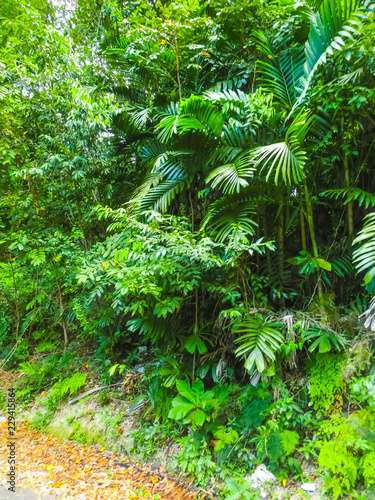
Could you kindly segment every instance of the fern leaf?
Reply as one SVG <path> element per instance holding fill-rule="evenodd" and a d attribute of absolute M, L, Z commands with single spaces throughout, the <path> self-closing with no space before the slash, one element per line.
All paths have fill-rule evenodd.
<path fill-rule="evenodd" d="M 296 432 L 287 430 L 285 430 L 280 434 L 281 446 L 282 448 L 285 454 L 285 455 L 289 455 L 293 453 L 295 450 L 299 442 L 299 436 Z"/>

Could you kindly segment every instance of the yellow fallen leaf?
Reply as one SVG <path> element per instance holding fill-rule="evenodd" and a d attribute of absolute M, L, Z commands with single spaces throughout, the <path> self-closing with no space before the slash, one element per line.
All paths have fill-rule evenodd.
<path fill-rule="evenodd" d="M 45 468 L 47 471 L 52 471 L 54 468 L 54 466 L 52 465 L 46 465 Z"/>
<path fill-rule="evenodd" d="M 62 481 L 55 483 L 52 485 L 52 488 L 61 488 L 62 485 L 64 485 L 64 482 Z"/>
<path fill-rule="evenodd" d="M 283 479 L 282 482 L 283 486 L 286 487 L 286 479 Z"/>

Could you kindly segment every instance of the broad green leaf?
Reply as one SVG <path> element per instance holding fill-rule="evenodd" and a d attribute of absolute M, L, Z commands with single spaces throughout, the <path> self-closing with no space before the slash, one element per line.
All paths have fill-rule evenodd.
<path fill-rule="evenodd" d="M 187 351 L 192 355 L 197 348 L 200 355 L 204 353 L 207 352 L 207 348 L 205 344 L 198 334 L 194 334 L 190 336 L 189 337 L 184 346 Z"/>
<path fill-rule="evenodd" d="M 330 263 L 325 260 L 321 258 L 316 258 L 316 260 L 318 264 L 319 267 L 328 271 L 331 271 L 332 268 L 331 263 Z"/>
<path fill-rule="evenodd" d="M 205 421 L 208 420 L 207 416 L 205 412 L 199 409 L 197 409 L 194 413 L 194 418 L 196 425 L 201 426 L 202 426 Z"/>
<path fill-rule="evenodd" d="M 178 380 L 176 382 L 176 387 L 179 393 L 189 401 L 193 402 L 191 403 L 196 403 L 195 393 L 188 383 L 186 381 Z"/>
<path fill-rule="evenodd" d="M 329 339 L 328 336 L 322 336 L 321 338 L 320 336 L 319 349 L 319 353 L 323 353 L 328 352 L 331 350 L 331 344 Z"/>
<path fill-rule="evenodd" d="M 180 403 L 173 407 L 169 412 L 168 417 L 172 419 L 177 420 L 184 418 L 185 418 L 188 413 L 196 407 L 192 404 L 188 403 Z"/>
<path fill-rule="evenodd" d="M 111 376 L 115 373 L 116 369 L 119 365 L 120 364 L 116 364 L 114 365 L 113 365 L 109 371 L 109 375 Z"/>

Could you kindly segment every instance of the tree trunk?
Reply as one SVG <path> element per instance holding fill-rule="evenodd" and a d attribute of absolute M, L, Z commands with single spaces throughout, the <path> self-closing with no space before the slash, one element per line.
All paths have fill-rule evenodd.
<path fill-rule="evenodd" d="M 9 259 L 9 263 L 11 268 L 13 285 L 14 287 L 15 302 L 16 316 L 17 320 L 16 321 L 16 337 L 17 339 L 18 335 L 20 328 L 20 315 L 18 301 L 18 291 L 16 283 L 14 271 L 13 267 L 10 256 Z"/>
<path fill-rule="evenodd" d="M 59 281 L 57 277 L 56 276 L 56 281 L 58 289 L 59 300 L 60 312 L 60 323 L 62 327 L 63 330 L 65 349 L 68 344 L 69 341 L 68 336 L 66 324 L 63 318 L 64 310 L 63 298 Z"/>
<path fill-rule="evenodd" d="M 306 202 L 307 214 L 307 218 L 313 250 L 313 254 L 315 258 L 319 257 L 318 249 L 316 240 L 315 233 L 313 218 L 313 213 L 311 200 L 306 181 L 304 183 L 304 191 Z M 323 296 L 323 291 L 320 279 L 318 278 L 318 284 L 317 282 L 319 298 Z"/>
<path fill-rule="evenodd" d="M 353 201 L 349 201 L 347 204 L 347 211 L 348 229 L 348 233 L 350 239 L 353 232 Z M 350 179 L 348 161 L 348 157 L 346 153 L 345 148 L 343 148 L 343 164 L 344 168 L 345 186 L 348 190 L 350 187 Z M 341 120 L 341 132 L 340 130 L 341 147 L 343 146 L 345 141 L 344 132 L 345 128 L 344 121 L 344 116 Z"/>
<path fill-rule="evenodd" d="M 306 239 L 305 220 L 302 210 L 300 212 L 300 220 L 301 234 L 301 238 L 302 250 L 306 251 L 307 250 Z"/>
<path fill-rule="evenodd" d="M 191 193 L 189 190 L 189 199 L 191 210 L 191 231 L 193 234 L 194 230 L 194 209 L 192 199 Z"/>
<path fill-rule="evenodd" d="M 263 232 L 265 241 L 268 241 L 269 237 L 268 229 L 267 220 L 264 207 L 264 203 L 260 203 L 260 219 L 262 222 L 263 228 Z M 270 252 L 268 248 L 266 248 L 266 254 L 267 266 L 268 274 L 271 275 L 272 273 L 272 268 L 271 257 Z"/>
<path fill-rule="evenodd" d="M 280 283 L 283 283 L 284 269 L 284 208 L 282 204 L 283 194 L 281 190 L 278 197 L 280 201 L 280 208 L 279 215 L 277 223 L 278 223 L 277 230 L 277 246 L 279 254 L 278 257 L 278 269 L 279 279 Z M 280 304 L 283 309 L 285 306 L 285 300 L 282 294 L 280 298 L 281 304 Z"/>
<path fill-rule="evenodd" d="M 349 201 L 347 205 L 348 228 L 349 239 L 350 238 L 351 238 L 353 231 L 353 201 Z M 348 190 L 350 187 L 350 179 L 349 172 L 348 159 L 346 154 L 344 152 L 344 157 L 343 164 L 344 162 L 345 181 L 345 185 Z"/>
<path fill-rule="evenodd" d="M 178 48 L 177 33 L 175 33 L 175 49 L 176 61 L 177 79 L 178 85 L 179 99 L 181 102 L 182 96 L 181 88 L 180 75 L 179 54 Z"/>

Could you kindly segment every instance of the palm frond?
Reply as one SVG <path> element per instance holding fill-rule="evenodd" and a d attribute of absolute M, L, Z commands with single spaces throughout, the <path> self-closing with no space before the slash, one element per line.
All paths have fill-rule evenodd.
<path fill-rule="evenodd" d="M 364 278 L 364 283 L 368 285 L 375 275 L 375 212 L 372 212 L 365 217 L 365 223 L 363 229 L 358 234 L 353 243 L 356 246 L 353 252 L 353 263 L 358 272 L 366 271 L 366 274 Z"/>
<path fill-rule="evenodd" d="M 253 151 L 254 166 L 256 167 L 262 164 L 261 171 L 267 168 L 266 182 L 268 181 L 272 175 L 277 186 L 280 176 L 281 176 L 285 184 L 298 183 L 304 178 L 304 166 L 307 160 L 305 152 L 295 148 L 293 144 L 292 147 L 285 142 L 282 142 L 274 144 L 268 145 L 257 149 Z"/>
<path fill-rule="evenodd" d="M 145 101 L 146 97 L 146 93 L 144 88 L 140 84 L 137 80 L 132 80 L 134 81 L 128 83 L 128 85 L 114 87 L 113 92 L 119 102 L 136 103 L 140 103 Z"/>
<path fill-rule="evenodd" d="M 154 137 L 153 133 L 142 130 L 134 123 L 132 115 L 127 112 L 124 112 L 113 115 L 112 122 L 111 126 L 113 134 L 111 141 L 116 150 L 116 154 L 122 154 L 128 149 L 129 145 L 136 143 L 145 139 L 149 139 Z"/>
<path fill-rule="evenodd" d="M 224 145 L 226 146 L 221 146 L 216 148 L 211 151 L 208 162 L 211 165 L 215 165 L 218 163 L 230 162 L 234 161 L 236 157 L 240 155 L 243 149 L 239 147 L 228 146 Z"/>
<path fill-rule="evenodd" d="M 149 141 L 146 145 L 141 148 L 140 147 L 139 154 L 140 158 L 142 158 L 143 162 L 148 162 L 155 161 L 157 157 L 167 152 L 167 146 L 164 144 L 156 140 L 152 141 Z"/>
<path fill-rule="evenodd" d="M 139 198 L 134 200 L 137 204 L 139 213 L 149 210 L 150 208 L 161 213 L 165 213 L 173 200 L 178 193 L 181 192 L 184 187 L 190 183 L 188 176 L 184 176 L 176 178 L 161 181 L 158 185 L 148 190 L 148 191 L 140 200 Z"/>
<path fill-rule="evenodd" d="M 306 136 L 314 122 L 314 115 L 310 111 L 305 109 L 301 109 L 295 117 L 292 122 L 289 126 L 286 133 L 286 140 L 292 139 L 292 140 L 296 139 L 301 146 L 304 141 Z"/>
<path fill-rule="evenodd" d="M 332 121 L 331 117 L 328 112 L 323 110 L 324 109 L 319 109 L 314 119 L 310 130 L 309 137 L 309 141 L 316 144 L 320 147 L 327 143 L 331 138 L 333 133 L 337 130 L 336 125 Z"/>
<path fill-rule="evenodd" d="M 236 157 L 233 162 L 215 168 L 206 178 L 206 182 L 212 181 L 212 187 L 222 189 L 223 193 L 227 194 L 231 194 L 235 192 L 239 192 L 241 187 L 245 187 L 249 184 L 246 179 L 251 177 L 255 170 L 255 169 L 251 162 L 251 155 L 249 152 L 245 152 Z"/>
<path fill-rule="evenodd" d="M 157 186 L 161 182 L 163 178 L 163 174 L 159 172 L 151 172 L 147 176 L 144 182 L 140 186 L 136 188 L 133 194 L 133 198 L 130 201 L 130 206 L 136 206 L 146 195 L 152 188 Z"/>
<path fill-rule="evenodd" d="M 164 179 L 171 180 L 182 176 L 185 171 L 183 163 L 183 158 L 190 154 L 186 152 L 177 152 L 169 151 L 166 153 L 164 153 L 157 158 L 152 169 L 152 173 L 159 173 L 163 175 Z"/>
<path fill-rule="evenodd" d="M 2 84 L 0 87 L 0 100 L 6 99 L 5 98 L 9 92 L 9 90 L 5 84 Z"/>
<path fill-rule="evenodd" d="M 211 133 L 216 137 L 220 137 L 223 126 L 223 117 L 221 112 L 212 104 L 202 99 L 201 97 L 191 96 L 188 100 L 184 101 L 179 107 L 176 114 L 168 115 L 164 117 L 156 127 L 159 131 L 158 138 L 161 142 L 167 142 L 174 135 L 183 135 L 189 132 L 204 132 L 207 134 Z"/>
<path fill-rule="evenodd" d="M 135 190 L 131 204 L 137 207 L 139 213 L 151 208 L 164 213 L 176 195 L 183 188 L 188 177 L 183 160 L 189 153 L 177 151 L 167 151 L 158 143 L 154 143 L 151 151 L 147 148 L 149 164 L 151 157 L 153 161 L 151 169 L 142 185 Z"/>
<path fill-rule="evenodd" d="M 346 197 L 343 204 L 345 205 L 353 201 L 358 201 L 359 206 L 364 205 L 366 209 L 371 206 L 371 207 L 375 207 L 375 196 L 359 188 L 351 187 L 352 188 L 333 189 L 327 190 L 321 193 L 321 196 L 326 196 L 330 198 L 338 199 L 340 197 Z"/>
<path fill-rule="evenodd" d="M 172 101 L 163 107 L 157 107 L 155 111 L 156 111 L 155 119 L 156 118 L 160 119 L 164 117 L 173 116 L 177 116 L 179 108 L 179 102 L 176 102 Z"/>
<path fill-rule="evenodd" d="M 235 114 L 239 115 L 245 110 L 251 101 L 249 95 L 240 90 L 236 89 L 236 90 L 209 91 L 204 92 L 204 97 L 212 103 L 217 104 L 222 106 L 223 113 L 232 115 Z"/>
<path fill-rule="evenodd" d="M 175 134 L 177 134 L 177 125 L 179 121 L 179 115 L 170 115 L 172 116 L 167 116 L 160 121 L 156 127 L 156 130 L 160 130 L 157 138 L 160 142 L 167 143 L 170 138 Z"/>
<path fill-rule="evenodd" d="M 309 112 L 302 110 L 295 118 L 288 128 L 285 137 L 285 141 L 257 148 L 252 153 L 253 160 L 255 167 L 261 165 L 261 171 L 267 167 L 266 182 L 272 175 L 277 186 L 280 176 L 285 184 L 299 183 L 304 177 L 304 167 L 307 160 L 307 154 L 300 148 L 304 140 L 313 120 L 312 116 Z"/>
<path fill-rule="evenodd" d="M 219 81 L 213 85 L 210 86 L 207 90 L 207 91 L 214 92 L 219 92 L 229 90 L 235 90 L 237 89 L 238 79 L 236 76 L 231 79 Z M 229 43 L 228 45 L 228 52 L 232 48 Z"/>
<path fill-rule="evenodd" d="M 308 341 L 312 342 L 308 349 L 311 353 L 312 352 L 317 349 L 320 354 L 332 351 L 332 343 L 338 352 L 339 352 L 344 348 L 347 343 L 346 339 L 342 335 L 338 335 L 337 333 L 327 329 L 322 329 L 315 325 L 312 325 L 305 330 L 302 335 L 303 341 Z"/>
<path fill-rule="evenodd" d="M 215 106 L 199 97 L 191 96 L 188 100 L 183 103 L 181 107 L 181 116 L 191 117 L 197 120 L 209 131 L 217 137 L 220 137 L 223 127 L 224 118 L 220 110 Z"/>
<path fill-rule="evenodd" d="M 336 273 L 335 274 L 341 277 L 349 276 L 353 274 L 354 269 L 353 268 L 352 260 L 350 257 L 346 256 L 341 256 L 331 261 L 332 270 Z"/>
<path fill-rule="evenodd" d="M 227 208 L 222 210 L 211 217 L 210 224 L 211 230 L 217 241 L 221 243 L 227 240 L 231 236 L 235 234 L 241 233 L 244 235 L 255 235 L 255 227 L 257 224 L 255 221 L 256 216 L 254 204 L 246 203 L 248 204 L 242 203 L 235 206 L 227 206 Z"/>
<path fill-rule="evenodd" d="M 306 61 L 304 67 L 304 75 L 301 79 L 302 91 L 294 106 L 298 106 L 307 93 L 315 73 L 319 66 L 327 61 L 327 55 L 334 55 L 334 51 L 341 51 L 345 44 L 345 39 L 351 39 L 359 34 L 362 23 L 360 16 L 361 15 L 360 0 L 323 0 L 318 11 L 311 20 L 311 26 L 309 36 L 305 46 L 305 53 Z"/>
<path fill-rule="evenodd" d="M 249 316 L 244 319 L 241 324 L 233 328 L 233 333 L 242 333 L 245 334 L 235 340 L 241 346 L 236 349 L 236 356 L 246 356 L 245 368 L 251 371 L 255 365 L 259 373 L 263 372 L 266 368 L 268 360 L 275 361 L 275 354 L 280 347 L 284 340 L 284 334 L 280 330 L 283 324 L 279 322 L 266 322 L 266 318 L 260 314 L 254 317 Z"/>
<path fill-rule="evenodd" d="M 339 78 L 338 77 L 338 82 L 344 85 L 350 82 L 353 83 L 357 83 L 357 82 L 360 78 L 360 77 L 364 75 L 365 70 L 364 66 L 360 66 L 351 72 L 344 75 Z"/>
<path fill-rule="evenodd" d="M 244 103 L 248 102 L 249 98 L 247 94 L 242 91 L 238 89 L 235 90 L 227 89 L 219 91 L 208 90 L 203 94 L 207 99 L 213 103 L 219 103 L 223 104 L 228 102 L 239 103 Z"/>
<path fill-rule="evenodd" d="M 256 220 L 256 203 L 260 200 L 259 191 L 253 187 L 248 187 L 239 193 L 235 193 L 231 195 L 227 195 L 211 204 L 209 211 L 202 224 L 202 228 L 209 227 L 216 240 L 222 242 L 239 230 L 244 234 L 251 235 L 255 234 Z"/>
<path fill-rule="evenodd" d="M 257 48 L 261 52 L 268 58 L 268 61 L 257 61 L 257 67 L 260 74 L 260 86 L 264 89 L 271 93 L 281 102 L 290 109 L 297 98 L 297 85 L 304 72 L 305 55 L 302 47 L 288 49 L 277 53 L 271 45 L 266 35 L 262 32 L 256 32 L 255 37 L 258 41 Z"/>
<path fill-rule="evenodd" d="M 254 140 L 254 135 L 250 128 L 239 127 L 237 124 L 233 124 L 231 125 L 224 125 L 223 130 L 225 142 L 230 146 L 243 149 L 244 148 L 251 146 Z"/>
<path fill-rule="evenodd" d="M 211 135 L 208 136 L 204 130 L 196 131 L 196 130 L 189 133 L 178 136 L 175 137 L 173 143 L 170 147 L 177 150 L 182 151 L 190 152 L 192 155 L 194 152 L 197 163 L 202 163 L 203 158 L 205 163 L 209 157 L 211 152 L 215 150 L 218 146 L 218 139 Z"/>
<path fill-rule="evenodd" d="M 375 297 L 373 297 L 370 302 L 369 307 L 358 317 L 360 318 L 364 316 L 365 318 L 364 326 L 365 328 L 369 328 L 371 331 L 375 331 Z"/>
<path fill-rule="evenodd" d="M 147 122 L 150 118 L 151 112 L 152 114 L 152 108 L 137 106 L 136 105 L 134 110 L 131 114 L 132 120 L 135 126 L 139 129 L 144 129 L 146 126 Z"/>

